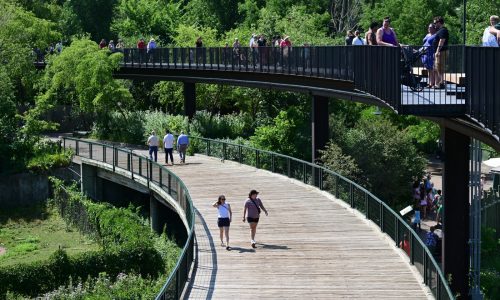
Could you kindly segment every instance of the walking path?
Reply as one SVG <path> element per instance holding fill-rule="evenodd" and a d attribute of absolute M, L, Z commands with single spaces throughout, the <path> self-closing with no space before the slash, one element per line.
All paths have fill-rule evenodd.
<path fill-rule="evenodd" d="M 186 299 L 259 299 L 282 298 L 311 299 L 320 298 L 421 299 L 432 298 L 427 288 L 421 284 L 422 279 L 410 265 L 407 258 L 376 226 L 372 225 L 360 214 L 352 210 L 346 205 L 323 192 L 294 180 L 251 167 L 200 155 L 186 158 L 187 164 L 168 167 L 184 181 L 188 188 L 197 210 L 196 229 L 198 263 L 195 274 L 186 293 Z M 257 189 L 264 204 L 269 212 L 268 218 L 262 213 L 256 236 L 257 250 L 250 247 L 250 231 L 247 223 L 242 222 L 244 201 L 250 189 Z M 220 194 L 224 194 L 233 211 L 233 220 L 230 231 L 230 241 L 232 250 L 228 251 L 220 245 L 219 232 L 216 224 L 217 212 L 211 205 Z M 135 151 L 146 156 L 146 151 Z"/>

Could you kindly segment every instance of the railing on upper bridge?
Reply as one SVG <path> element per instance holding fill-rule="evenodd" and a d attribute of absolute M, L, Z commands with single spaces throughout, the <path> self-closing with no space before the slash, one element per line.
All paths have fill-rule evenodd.
<path fill-rule="evenodd" d="M 400 114 L 410 114 L 422 116 L 467 118 L 490 131 L 498 141 L 500 134 L 500 101 L 496 101 L 500 96 L 496 89 L 500 84 L 500 73 L 495 71 L 500 69 L 500 48 L 474 47 L 459 45 L 451 45 L 443 55 L 444 60 L 442 76 L 445 84 L 437 88 L 428 88 L 434 84 L 431 79 L 435 72 L 428 70 L 431 64 L 434 68 L 436 59 L 432 60 L 434 50 L 419 46 L 390 47 L 374 46 L 315 46 L 280 48 L 282 47 L 258 47 L 164 48 L 157 48 L 149 52 L 145 49 L 129 48 L 123 49 L 122 68 L 153 69 L 183 69 L 229 71 L 278 74 L 306 78 L 319 78 L 350 82 L 354 83 L 354 91 L 372 96 L 384 102 Z M 35 64 L 40 67 L 45 67 L 44 56 L 39 56 Z M 297 85 L 297 79 L 292 82 Z"/>
<path fill-rule="evenodd" d="M 423 278 L 425 284 L 429 287 L 436 299 L 455 299 L 441 270 L 433 255 L 425 245 L 419 236 L 401 216 L 386 204 L 364 188 L 344 177 L 322 166 L 277 153 L 253 148 L 247 146 L 199 137 L 192 137 L 192 147 L 195 152 L 219 158 L 223 160 L 229 160 L 249 165 L 298 180 L 323 190 L 346 202 L 353 208 L 364 214 L 367 218 L 380 227 L 381 231 L 389 235 L 397 247 L 405 248 L 412 264 L 416 266 Z"/>
<path fill-rule="evenodd" d="M 188 224 L 188 236 L 177 263 L 156 298 L 157 300 L 170 299 L 180 299 L 189 275 L 190 269 L 194 259 L 194 240 L 195 236 L 194 232 L 195 216 L 194 208 L 191 197 L 187 188 L 181 179 L 164 166 L 152 161 L 145 157 L 134 154 L 131 150 L 108 145 L 96 142 L 66 137 L 63 137 L 63 149 L 72 148 L 77 156 L 83 157 L 106 163 L 111 165 L 111 169 L 114 173 L 118 169 L 124 170 L 130 172 L 131 179 L 139 177 L 146 180 L 148 188 L 151 184 L 155 184 L 169 194 L 177 203 L 180 207 Z"/>

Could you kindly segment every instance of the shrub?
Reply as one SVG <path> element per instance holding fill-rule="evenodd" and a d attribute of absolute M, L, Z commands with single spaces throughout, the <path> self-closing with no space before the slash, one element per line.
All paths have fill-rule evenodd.
<path fill-rule="evenodd" d="M 109 114 L 108 117 L 107 122 L 96 122 L 92 129 L 92 136 L 98 139 L 116 141 L 135 144 L 144 142 L 143 138 L 145 133 L 144 122 L 145 116 L 143 112 L 129 112 L 126 111 L 122 112 L 114 112 Z"/>

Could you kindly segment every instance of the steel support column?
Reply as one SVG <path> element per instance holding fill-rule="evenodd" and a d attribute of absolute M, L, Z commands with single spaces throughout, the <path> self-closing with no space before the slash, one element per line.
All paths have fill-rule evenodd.
<path fill-rule="evenodd" d="M 190 119 L 193 117 L 196 111 L 196 90 L 195 83 L 189 82 L 184 82 L 184 107 L 185 115 Z"/>
<path fill-rule="evenodd" d="M 461 294 L 460 299 L 467 299 L 469 292 L 469 267 L 470 263 L 469 248 L 469 158 L 470 137 L 445 127 L 444 132 L 444 154 L 445 158 L 443 182 L 444 200 L 444 216 L 443 221 L 444 233 L 442 243 L 442 263 L 444 274 L 452 280 L 450 286 L 454 294 Z"/>
<path fill-rule="evenodd" d="M 313 96 L 312 103 L 312 112 L 311 116 L 312 128 L 312 162 L 316 162 L 320 158 L 319 150 L 324 149 L 328 141 L 329 135 L 329 125 L 328 102 L 328 98 L 321 96 Z"/>

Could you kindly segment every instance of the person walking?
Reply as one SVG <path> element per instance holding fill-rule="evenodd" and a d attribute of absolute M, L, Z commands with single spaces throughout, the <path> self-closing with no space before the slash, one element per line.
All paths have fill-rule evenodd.
<path fill-rule="evenodd" d="M 248 198 L 245 202 L 244 207 L 243 218 L 243 222 L 248 221 L 251 231 L 251 247 L 256 248 L 255 236 L 256 232 L 257 225 L 259 221 L 261 209 L 265 212 L 266 216 L 268 216 L 268 212 L 264 206 L 260 198 L 257 198 L 258 192 L 255 190 L 251 190 L 249 194 Z"/>
<path fill-rule="evenodd" d="M 445 82 L 444 77 L 446 58 L 447 60 L 449 33 L 448 29 L 444 25 L 444 18 L 440 16 L 434 18 L 434 24 L 437 30 L 436 34 L 436 38 L 434 39 L 433 46 L 435 61 L 435 71 L 436 69 L 435 78 L 435 84 L 434 88 L 443 89 L 445 88 Z"/>
<path fill-rule="evenodd" d="M 181 131 L 181 133 L 178 138 L 177 141 L 177 149 L 179 153 L 181 163 L 185 163 L 185 160 L 187 148 L 189 144 L 189 140 L 188 136 L 184 134 L 185 133 Z"/>
<path fill-rule="evenodd" d="M 229 239 L 229 230 L 230 224 L 232 220 L 232 212 L 230 204 L 226 202 L 226 199 L 224 195 L 220 195 L 217 201 L 212 204 L 212 206 L 218 209 L 218 220 L 217 224 L 219 228 L 220 232 L 220 238 L 222 247 L 226 246 L 226 250 L 230 250 Z M 226 244 L 224 244 L 224 233 L 226 237 Z"/>
<path fill-rule="evenodd" d="M 165 152 L 165 164 L 169 165 L 168 164 L 168 156 L 169 156 L 173 166 L 174 164 L 173 155 L 173 151 L 174 137 L 167 128 L 166 133 L 166 134 L 163 139 L 164 150 Z"/>
<path fill-rule="evenodd" d="M 149 155 L 151 160 L 153 160 L 153 153 L 154 155 L 154 159 L 155 163 L 157 160 L 157 156 L 159 140 L 155 133 L 155 131 L 152 131 L 147 141 L 147 145 L 149 146 Z"/>

